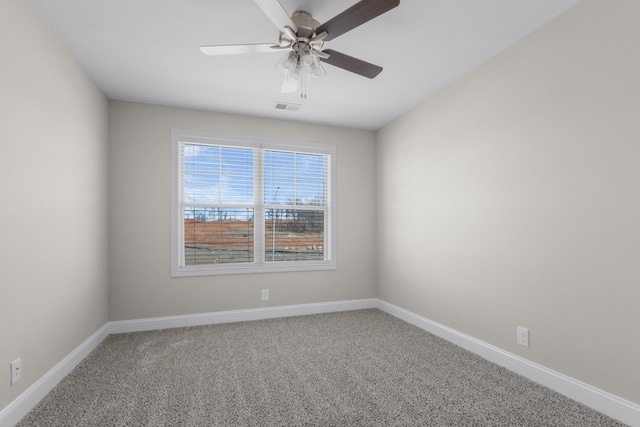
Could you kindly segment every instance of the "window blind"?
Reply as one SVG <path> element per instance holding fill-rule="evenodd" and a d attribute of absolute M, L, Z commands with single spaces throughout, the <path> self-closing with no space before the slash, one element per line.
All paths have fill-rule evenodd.
<path fill-rule="evenodd" d="M 328 145 L 284 144 L 216 138 L 174 136 L 178 164 L 176 178 L 178 186 L 175 235 L 177 264 L 171 271 L 199 274 L 236 271 L 249 268 L 285 271 L 289 269 L 316 269 L 336 266 L 332 250 L 333 244 L 332 163 L 335 149 Z"/>

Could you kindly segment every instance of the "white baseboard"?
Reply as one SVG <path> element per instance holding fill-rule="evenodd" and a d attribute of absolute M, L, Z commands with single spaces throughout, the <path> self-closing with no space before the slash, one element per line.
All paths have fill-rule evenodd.
<path fill-rule="evenodd" d="M 237 322 L 296 316 L 372 308 L 377 308 L 377 298 L 328 302 L 283 306 L 207 313 L 150 318 L 109 322 L 109 331 L 113 334 L 173 328 Z"/>
<path fill-rule="evenodd" d="M 0 427 L 12 427 L 29 412 L 63 378 L 69 373 L 94 349 L 110 334 L 133 332 L 191 326 L 237 322 L 372 308 L 379 309 L 483 357 L 488 360 L 506 368 L 631 426 L 640 427 L 640 406 L 599 389 L 539 365 L 484 342 L 381 300 L 373 299 L 366 299 L 319 303 L 241 310 L 108 322 L 0 412 Z"/>
<path fill-rule="evenodd" d="M 385 312 L 483 357 L 488 360 L 594 409 L 610 417 L 634 427 L 640 427 L 640 406 L 602 390 L 530 361 L 433 321 L 381 300 L 378 300 L 377 308 Z"/>
<path fill-rule="evenodd" d="M 94 349 L 109 335 L 109 326 L 106 324 L 98 330 L 26 390 L 17 398 L 0 412 L 0 427 L 8 427 L 13 426 L 18 422 L 32 409 L 67 375 Z"/>

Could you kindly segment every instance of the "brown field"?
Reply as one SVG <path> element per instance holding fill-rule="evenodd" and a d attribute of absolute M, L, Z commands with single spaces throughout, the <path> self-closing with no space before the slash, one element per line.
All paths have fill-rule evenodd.
<path fill-rule="evenodd" d="M 226 220 L 228 221 L 207 221 L 185 220 L 184 225 L 184 235 L 185 245 L 209 246 L 213 246 L 221 248 L 244 247 L 253 242 L 253 223 L 248 221 Z"/>
<path fill-rule="evenodd" d="M 185 220 L 184 227 L 185 251 L 185 261 L 186 265 L 239 262 L 253 260 L 253 223 L 249 221 L 229 220 L 209 221 Z M 265 231 L 265 255 L 268 261 L 322 260 L 324 256 L 324 237 L 322 232 L 292 232 L 289 221 L 281 220 L 275 222 L 275 233 L 269 222 Z"/>

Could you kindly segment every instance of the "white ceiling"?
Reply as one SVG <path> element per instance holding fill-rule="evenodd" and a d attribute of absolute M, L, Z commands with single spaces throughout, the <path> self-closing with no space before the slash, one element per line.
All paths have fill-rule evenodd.
<path fill-rule="evenodd" d="M 363 25 L 326 43 L 324 49 L 329 48 L 383 67 L 382 74 L 371 80 L 326 64 L 327 77 L 308 86 L 308 99 L 302 100 L 298 94 L 280 94 L 281 78 L 273 66 L 284 53 L 268 53 L 212 57 L 203 55 L 198 48 L 202 45 L 263 43 L 277 43 L 278 30 L 252 0 L 30 0 L 92 78 L 110 99 L 124 100 L 375 130 L 402 114 L 574 5 L 581 0 L 402 0 L 398 7 Z M 357 0 L 280 0 L 282 7 L 290 14 L 297 10 L 309 11 L 321 24 L 354 4 Z M 303 105 L 298 111 L 275 110 L 276 100 Z"/>

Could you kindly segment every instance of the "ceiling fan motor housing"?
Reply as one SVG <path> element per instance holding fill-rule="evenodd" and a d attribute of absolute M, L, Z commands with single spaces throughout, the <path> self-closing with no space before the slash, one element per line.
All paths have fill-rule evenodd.
<path fill-rule="evenodd" d="M 299 54 L 307 54 L 311 51 L 313 47 L 321 48 L 323 43 L 320 41 L 314 43 L 312 47 L 311 41 L 316 35 L 315 29 L 321 24 L 311 16 L 308 12 L 302 11 L 296 11 L 291 18 L 292 21 L 296 26 L 298 30 L 296 34 L 296 38 L 292 41 L 291 50 Z"/>
<path fill-rule="evenodd" d="M 301 38 L 311 39 L 315 34 L 316 28 L 320 26 L 320 23 L 311 16 L 311 14 L 305 11 L 295 11 L 292 16 L 291 19 L 298 29 L 297 36 Z"/>

